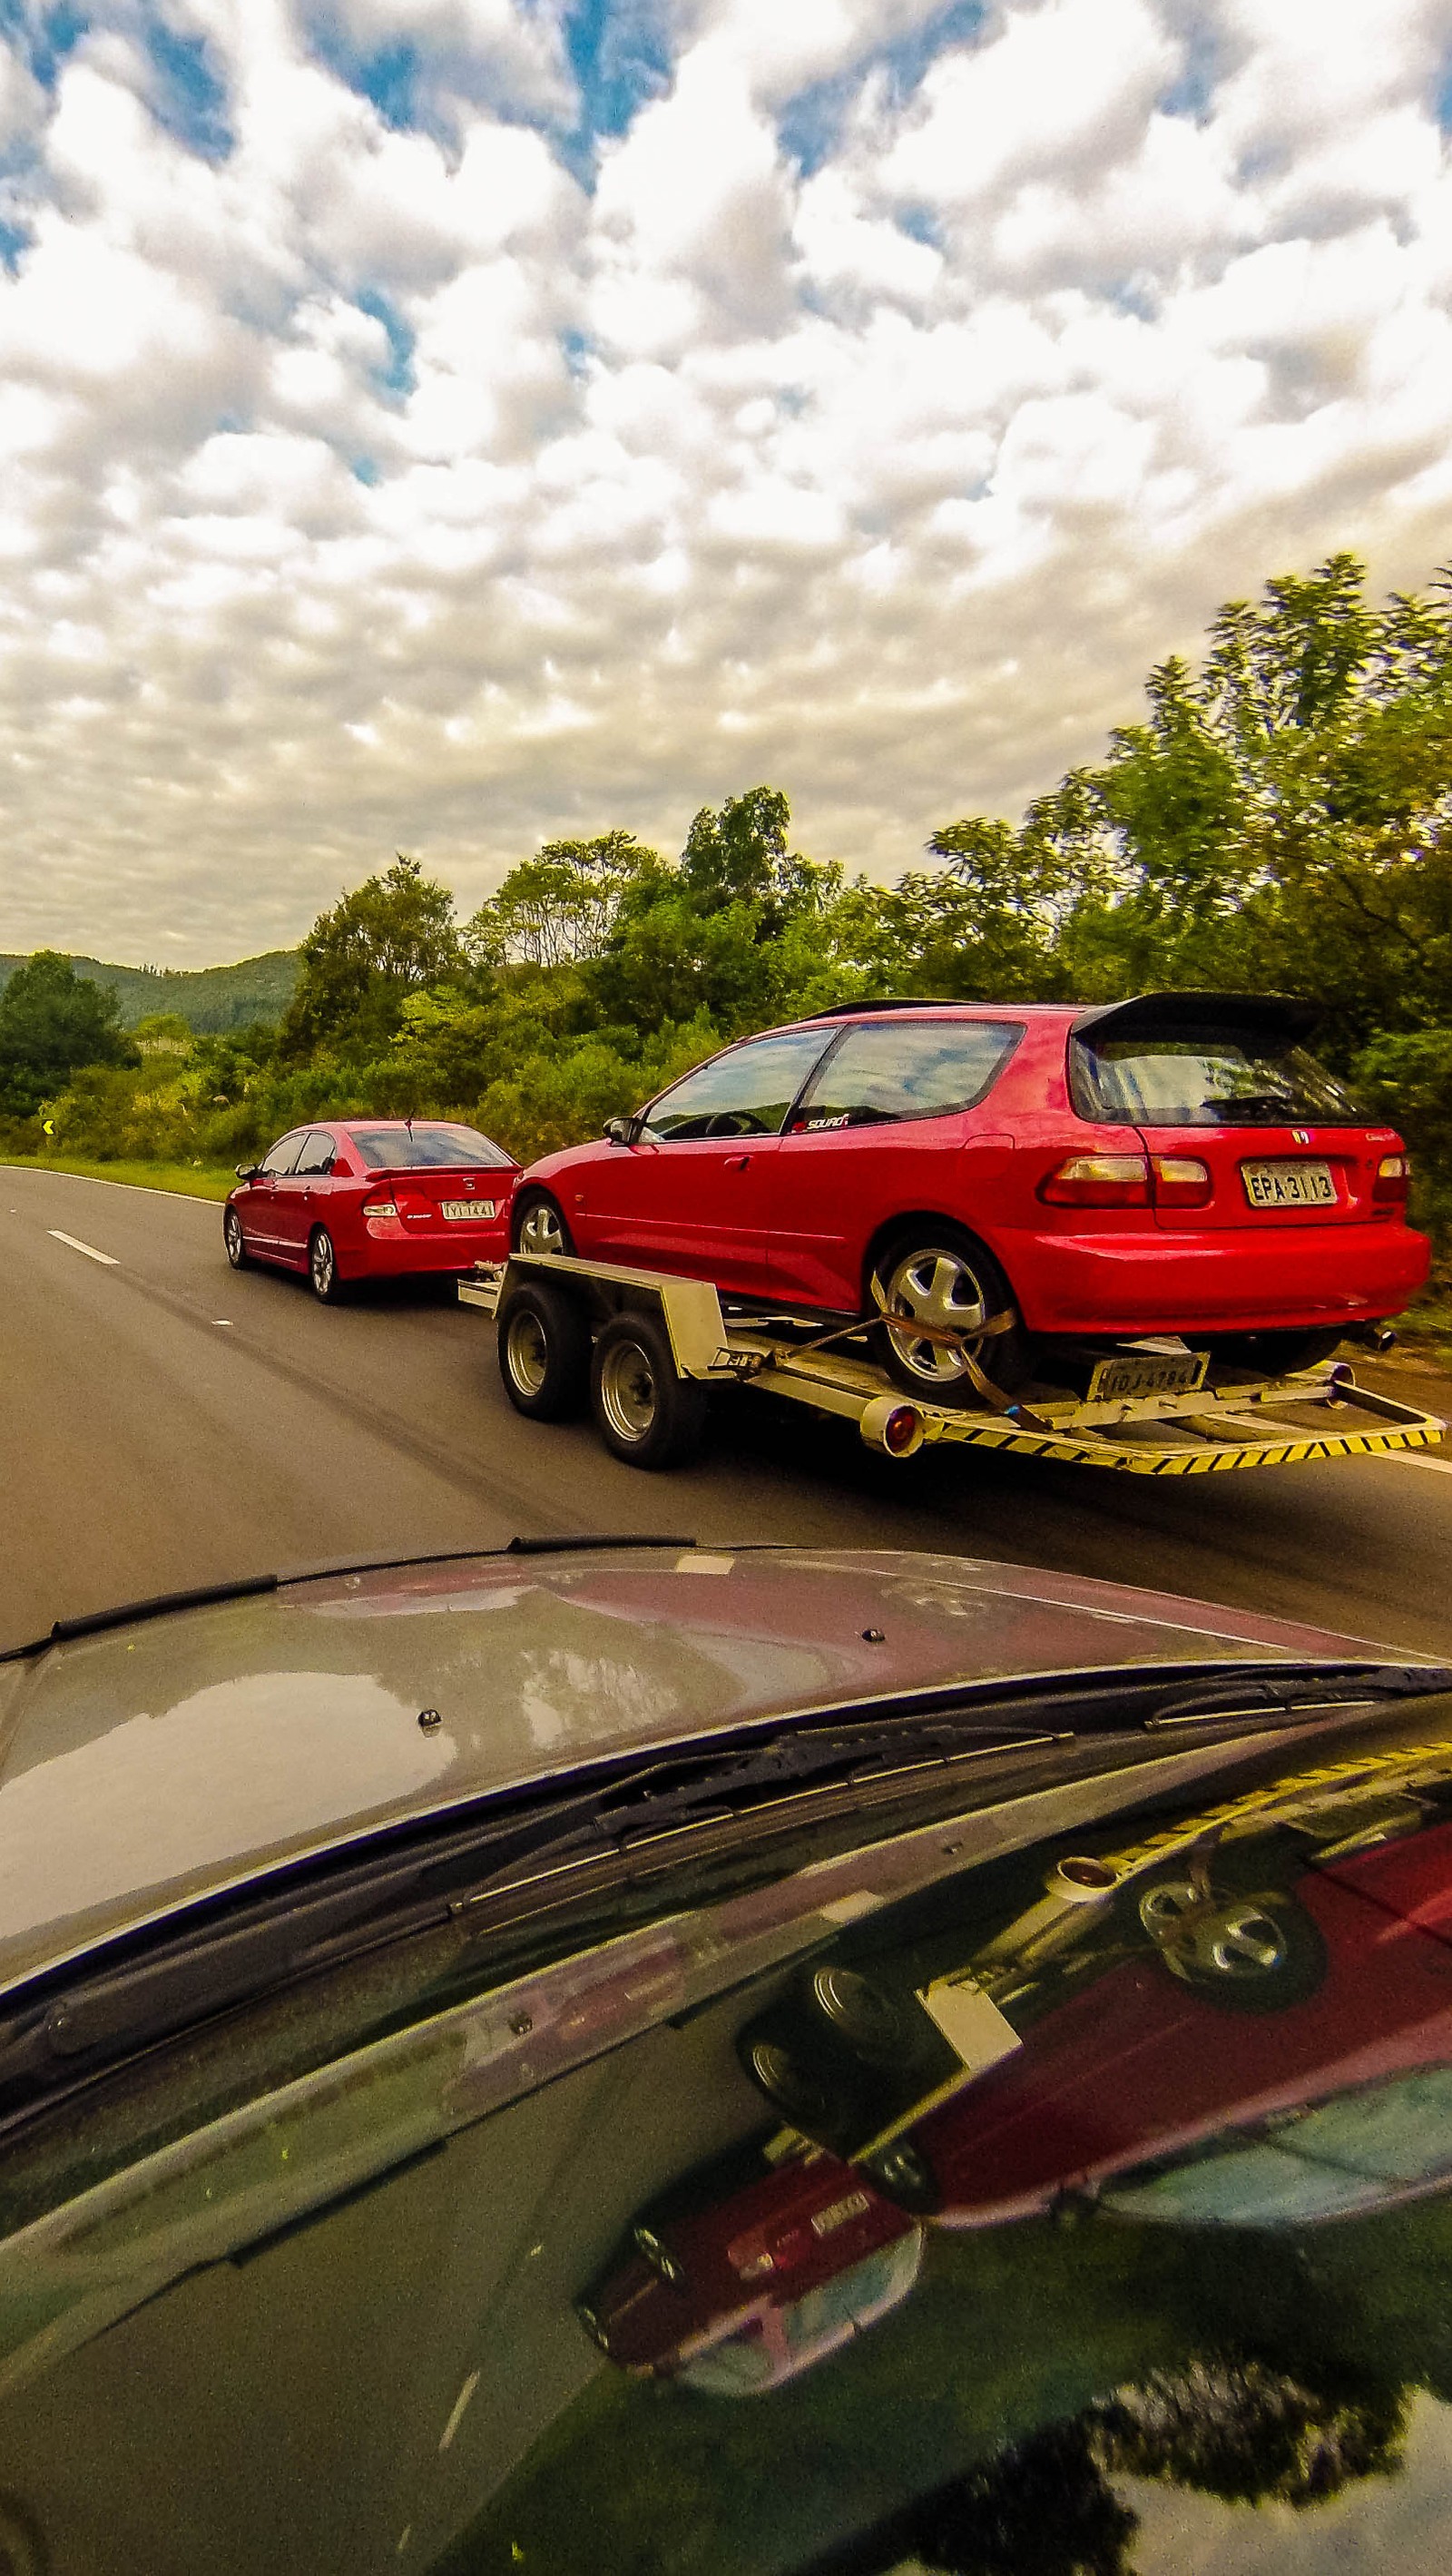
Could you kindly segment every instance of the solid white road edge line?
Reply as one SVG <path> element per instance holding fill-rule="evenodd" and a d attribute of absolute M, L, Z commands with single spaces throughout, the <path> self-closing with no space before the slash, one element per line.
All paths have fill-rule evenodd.
<path fill-rule="evenodd" d="M 182 1192 L 151 1184 L 132 1184 L 119 1182 L 93 1174 L 79 1174 L 40 1165 L 10 1166 L 0 1160 L 0 1170 L 38 1172 L 44 1177 L 86 1181 L 92 1185 L 118 1188 L 149 1196 L 162 1195 L 171 1196 L 184 1203 L 204 1208 L 220 1207 L 223 1202 L 191 1192 Z"/>
<path fill-rule="evenodd" d="M 1418 1455 L 1390 1453 L 1394 1463 L 1452 1475 L 1452 1461 Z"/>
<path fill-rule="evenodd" d="M 89 1258 L 106 1266 L 120 1266 L 117 1259 L 58 1229 L 48 1230 L 52 1237 Z"/>

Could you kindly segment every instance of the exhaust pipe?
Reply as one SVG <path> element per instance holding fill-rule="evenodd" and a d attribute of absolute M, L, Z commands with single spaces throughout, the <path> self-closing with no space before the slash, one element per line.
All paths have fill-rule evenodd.
<path fill-rule="evenodd" d="M 1355 1328 L 1350 1337 L 1362 1346 L 1379 1355 L 1385 1354 L 1397 1344 L 1398 1336 L 1394 1328 L 1384 1322 L 1367 1322 Z"/>

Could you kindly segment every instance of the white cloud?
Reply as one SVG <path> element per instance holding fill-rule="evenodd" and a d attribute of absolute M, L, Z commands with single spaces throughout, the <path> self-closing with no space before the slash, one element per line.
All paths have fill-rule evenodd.
<path fill-rule="evenodd" d="M 9 789 L 0 941 L 199 962 L 294 938 L 324 900 L 400 846 L 419 848 L 471 904 L 538 835 L 618 821 L 677 847 L 693 808 L 766 776 L 792 793 L 803 845 L 888 872 L 914 860 L 930 827 L 972 806 L 1009 810 L 1133 713 L 1149 660 L 1194 640 L 1219 597 L 1349 543 L 1386 583 L 1417 581 L 1447 552 L 1452 182 L 1433 107 L 1446 38 L 1444 0 L 1201 0 L 994 0 L 975 29 L 930 0 L 626 0 L 608 66 L 569 60 L 559 0 L 349 0 L 323 17 L 300 0 L 167 0 L 166 27 L 202 41 L 191 92 L 147 37 L 146 0 L 105 0 L 61 64 L 1 55 L 0 292 L 0 764 Z M 621 65 L 640 60 L 639 101 L 621 117 Z"/>

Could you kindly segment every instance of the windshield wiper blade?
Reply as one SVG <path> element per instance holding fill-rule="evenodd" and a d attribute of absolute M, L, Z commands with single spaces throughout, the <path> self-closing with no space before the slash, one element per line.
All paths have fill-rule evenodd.
<path fill-rule="evenodd" d="M 1258 1667 L 1226 1674 L 1223 1681 L 1175 1695 L 1142 1722 L 1151 1730 L 1266 1716 L 1306 1720 L 1341 1708 L 1372 1707 L 1452 1692 L 1452 1667 L 1349 1664 Z"/>

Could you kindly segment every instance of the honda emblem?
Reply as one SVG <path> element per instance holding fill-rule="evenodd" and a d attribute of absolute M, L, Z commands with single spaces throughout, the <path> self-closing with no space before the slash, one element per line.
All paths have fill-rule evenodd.
<path fill-rule="evenodd" d="M 1295 1127 L 1292 1131 L 1292 1140 L 1301 1145 L 1309 1144 L 1311 1140 L 1311 1131 Z"/>

